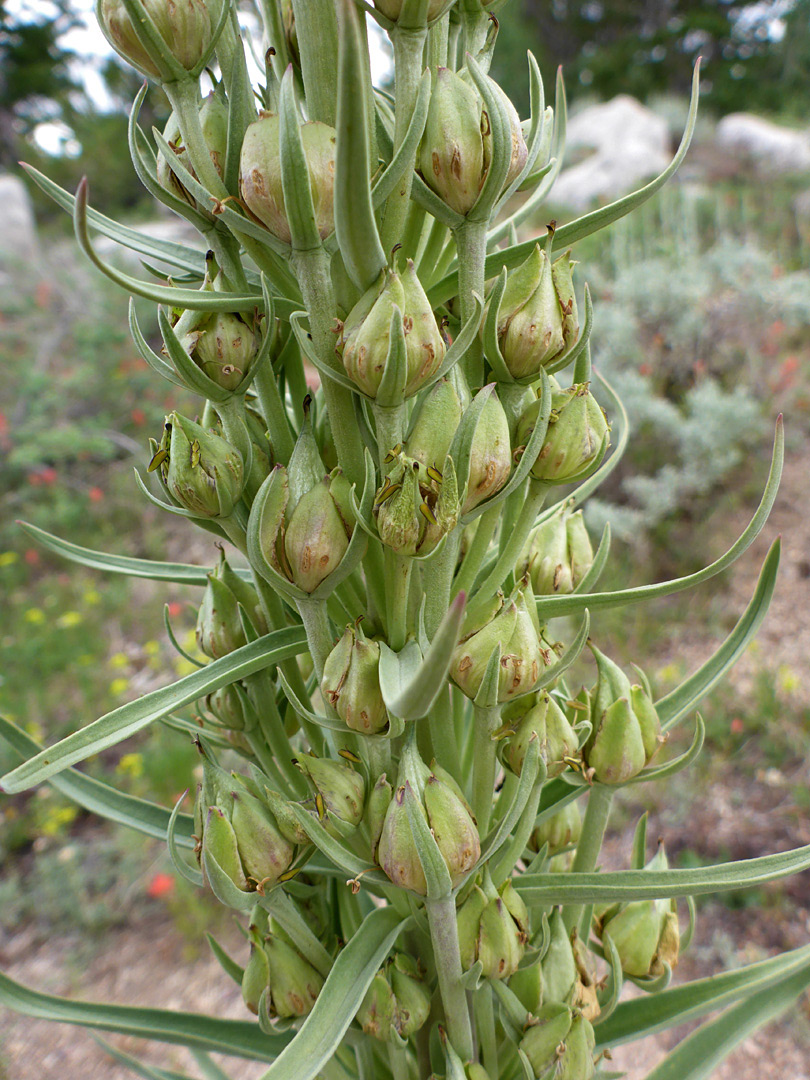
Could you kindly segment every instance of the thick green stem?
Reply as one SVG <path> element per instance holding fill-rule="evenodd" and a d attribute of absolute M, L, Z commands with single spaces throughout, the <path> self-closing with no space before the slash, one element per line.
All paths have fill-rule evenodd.
<path fill-rule="evenodd" d="M 479 832 L 483 837 L 488 831 L 491 817 L 497 769 L 497 743 L 491 738 L 500 725 L 501 706 L 485 708 L 474 705 L 474 730 L 473 734 L 474 744 L 471 805 L 477 821 Z"/>
<path fill-rule="evenodd" d="M 476 591 L 474 611 L 484 605 L 489 598 L 494 595 L 509 573 L 514 569 L 544 501 L 548 487 L 547 483 L 531 479 L 528 494 L 519 517 L 493 568 Z"/>
<path fill-rule="evenodd" d="M 477 295 L 483 300 L 485 293 L 485 265 L 487 241 L 487 222 L 466 220 L 455 232 L 459 264 L 459 299 L 462 326 L 473 315 L 475 308 L 473 294 Z M 483 353 L 480 339 L 476 336 L 463 362 L 466 376 L 471 388 L 480 387 L 483 381 Z"/>
<path fill-rule="evenodd" d="M 494 506 L 482 514 L 478 520 L 478 524 L 469 548 L 463 559 L 459 570 L 454 582 L 453 590 L 456 594 L 462 590 L 469 593 L 474 583 L 491 543 L 500 519 L 500 506 Z"/>
<path fill-rule="evenodd" d="M 585 873 L 593 872 L 596 868 L 610 814 L 615 788 L 595 783 L 589 793 L 587 806 L 582 825 L 582 831 L 572 866 L 572 872 Z M 578 924 L 583 910 L 583 905 L 572 905 L 564 908 L 563 913 L 564 922 L 569 931 Z"/>
<path fill-rule="evenodd" d="M 465 1060 L 472 1060 L 474 1053 L 473 1034 L 466 994 L 462 981 L 462 969 L 460 956 L 455 899 L 450 895 L 439 899 L 425 899 L 425 908 L 429 925 L 442 1005 L 444 1010 L 448 1035 L 455 1050 Z"/>
<path fill-rule="evenodd" d="M 408 601 L 413 562 L 412 558 L 398 554 L 386 548 L 385 556 L 386 568 L 386 597 L 388 644 L 392 650 L 399 651 L 404 647 L 408 634 Z"/>
<path fill-rule="evenodd" d="M 397 25 L 391 34 L 394 53 L 395 71 L 395 117 L 394 152 L 400 147 L 405 138 L 414 110 L 423 68 L 423 60 L 427 29 L 406 29 Z M 401 240 L 409 205 L 415 158 L 410 166 L 404 170 L 402 179 L 386 202 L 381 237 L 383 249 L 388 252 Z"/>
<path fill-rule="evenodd" d="M 337 313 L 330 273 L 329 259 L 322 247 L 308 251 L 294 251 L 290 260 L 298 279 L 309 318 L 313 345 L 324 363 L 328 366 L 334 361 L 335 345 L 335 322 Z M 362 485 L 364 470 L 364 449 L 355 418 L 351 391 L 325 377 L 322 386 L 331 428 L 340 466 L 350 482 Z"/>

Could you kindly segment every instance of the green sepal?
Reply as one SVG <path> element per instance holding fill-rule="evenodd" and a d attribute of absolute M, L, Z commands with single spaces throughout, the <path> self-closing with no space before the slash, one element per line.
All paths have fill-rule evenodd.
<path fill-rule="evenodd" d="M 502 193 L 511 163 L 512 140 L 511 125 L 502 100 L 504 93 L 497 84 L 490 79 L 472 56 L 467 53 L 466 66 L 473 83 L 482 97 L 490 122 L 492 141 L 490 164 L 476 200 L 466 216 L 466 220 L 489 222 L 494 208 Z"/>
<path fill-rule="evenodd" d="M 0 781 L 0 789 L 8 793 L 15 793 L 40 783 L 67 767 L 119 742 L 176 709 L 192 703 L 219 688 L 294 657 L 308 648 L 303 627 L 291 627 L 273 632 L 188 675 L 167 687 L 156 690 L 118 708 L 41 752 L 27 762 L 8 773 Z"/>
<path fill-rule="evenodd" d="M 175 833 L 180 808 L 188 792 L 185 792 L 177 801 L 167 822 L 166 837 L 167 846 L 172 863 L 179 874 L 192 884 L 198 887 L 202 886 L 204 882 L 203 875 L 197 865 L 192 865 L 183 858 L 177 848 Z M 198 836 L 197 841 L 201 841 L 202 837 Z"/>
<path fill-rule="evenodd" d="M 591 566 L 573 591 L 580 594 L 588 594 L 598 581 L 606 565 L 609 555 L 612 534 L 610 524 L 606 522 L 596 551 Z"/>
<path fill-rule="evenodd" d="M 326 857 L 343 871 L 355 878 L 365 874 L 378 883 L 387 882 L 387 878 L 379 874 L 375 865 L 359 857 L 324 827 L 315 815 L 297 803 L 291 803 L 290 808 L 301 827 L 305 830 L 311 841 Z"/>
<path fill-rule="evenodd" d="M 626 783 L 631 784 L 663 779 L 674 775 L 686 768 L 698 757 L 702 749 L 705 737 L 705 724 L 699 712 L 696 716 L 695 733 L 690 747 L 679 756 L 667 762 L 645 769 Z"/>
<path fill-rule="evenodd" d="M 429 900 L 441 899 L 452 893 L 452 882 L 447 865 L 429 826 L 425 812 L 410 783 L 406 782 L 404 788 L 404 802 L 416 852 L 425 877 L 426 885 L 426 894 Z"/>
<path fill-rule="evenodd" d="M 173 384 L 183 389 L 187 389 L 186 384 L 173 367 L 151 349 L 141 331 L 138 323 L 134 300 L 130 297 L 128 313 L 128 320 L 130 332 L 137 349 L 141 356 L 155 372 Z"/>
<path fill-rule="evenodd" d="M 599 997 L 600 1013 L 592 1022 L 594 1027 L 605 1022 L 614 1011 L 619 1003 L 622 991 L 624 979 L 620 957 L 615 945 L 609 934 L 604 938 L 605 956 L 610 968 L 607 983 L 604 991 Z"/>
<path fill-rule="evenodd" d="M 545 97 L 542 76 L 535 55 L 528 49 L 527 56 L 529 71 L 530 126 L 526 140 L 527 158 L 523 168 L 501 195 L 493 208 L 492 219 L 497 218 L 498 214 L 512 196 L 532 173 L 542 148 L 545 117 Z"/>
<path fill-rule="evenodd" d="M 295 98 L 296 93 L 293 69 L 289 67 L 282 78 L 279 107 L 280 128 L 279 140 L 281 175 L 285 212 L 289 226 L 293 250 L 308 251 L 319 249 L 322 244 L 317 223 L 309 179 L 309 170 L 300 129 L 300 119 Z"/>
<path fill-rule="evenodd" d="M 293 689 L 281 669 L 277 670 L 277 678 L 284 694 L 295 712 L 301 717 L 321 727 L 346 734 L 347 729 L 346 725 L 342 720 L 316 713 L 302 701 Z"/>
<path fill-rule="evenodd" d="M 370 181 L 371 167 L 367 95 L 358 89 L 364 85 L 366 75 L 367 53 L 361 33 L 359 13 L 353 3 L 343 3 L 337 9 L 338 33 L 337 133 L 335 168 L 335 233 L 344 264 L 350 279 L 361 293 L 372 286 L 387 264 L 375 220 Z"/>
<path fill-rule="evenodd" d="M 394 190 L 412 164 L 423 133 L 429 107 L 431 87 L 431 79 L 430 72 L 426 70 L 421 78 L 412 116 L 403 141 L 382 173 L 372 186 L 372 201 L 374 210 L 379 210 Z"/>

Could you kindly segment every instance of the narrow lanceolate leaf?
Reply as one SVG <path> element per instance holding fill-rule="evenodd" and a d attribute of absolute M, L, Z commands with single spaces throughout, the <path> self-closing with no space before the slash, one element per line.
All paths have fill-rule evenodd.
<path fill-rule="evenodd" d="M 345 1033 L 355 1016 L 372 981 L 399 936 L 410 924 L 410 918 L 404 920 L 390 908 L 379 908 L 369 914 L 348 943 L 338 955 L 311 1012 L 298 1033 L 263 1076 L 261 1080 L 313 1080 L 336 1051 Z"/>
<path fill-rule="evenodd" d="M 0 973 L 0 1004 L 17 1012 L 39 1019 L 70 1023 L 99 1030 L 113 1031 L 135 1037 L 230 1054 L 243 1058 L 268 1062 L 274 1060 L 292 1040 L 292 1033 L 264 1034 L 256 1023 L 222 1019 L 200 1014 L 71 1000 L 33 990 Z"/>
<path fill-rule="evenodd" d="M 766 991 L 780 982 L 804 971 L 810 963 L 810 945 L 741 968 L 677 986 L 652 995 L 620 1003 L 612 1014 L 597 1030 L 597 1049 L 619 1045 L 676 1025 L 699 1018 L 751 995 Z"/>
<path fill-rule="evenodd" d="M 122 741 L 152 722 L 185 705 L 189 704 L 224 685 L 234 682 L 291 658 L 306 650 L 306 636 L 301 626 L 272 632 L 168 686 L 155 691 L 116 709 L 43 751 L 0 779 L 0 790 L 13 793 L 35 786 L 71 765 Z"/>
<path fill-rule="evenodd" d="M 613 903 L 725 892 L 748 888 L 799 872 L 810 868 L 810 844 L 790 851 L 707 867 L 659 870 L 633 870 L 604 873 L 563 873 L 525 874 L 514 884 L 528 904 L 564 904 Z"/>
<path fill-rule="evenodd" d="M 335 166 L 335 229 L 338 243 L 349 277 L 363 293 L 375 283 L 386 263 L 375 220 L 370 180 L 371 166 L 367 97 L 363 92 L 367 55 L 360 29 L 360 16 L 354 3 L 348 0 L 337 5 L 339 38 L 338 66 L 337 139 Z"/>
<path fill-rule="evenodd" d="M 280 152 L 281 176 L 285 210 L 292 239 L 292 247 L 296 250 L 313 250 L 320 246 L 320 237 L 316 221 L 308 168 L 300 127 L 300 118 L 296 102 L 295 82 L 292 67 L 289 67 L 282 80 L 280 98 Z"/>
<path fill-rule="evenodd" d="M 380 673 L 380 684 L 386 706 L 390 713 L 405 720 L 415 720 L 426 716 L 444 684 L 462 624 L 466 597 L 462 592 L 454 600 L 438 629 L 423 659 L 415 643 L 409 643 L 398 655 L 383 644 L 381 648 Z"/>
<path fill-rule="evenodd" d="M 733 545 L 718 559 L 702 570 L 690 575 L 664 582 L 628 589 L 609 592 L 537 598 L 537 613 L 541 621 L 583 609 L 604 606 L 614 607 L 672 594 L 689 589 L 706 581 L 724 570 L 745 552 L 762 530 L 775 500 L 781 475 L 784 451 L 783 427 L 780 419 L 777 424 L 771 469 L 762 499 L 748 526 Z M 775 572 L 772 560 L 779 558 L 772 553 L 778 550 L 778 540 L 773 546 L 764 566 Z"/>
<path fill-rule="evenodd" d="M 204 252 L 176 242 L 158 239 L 121 224 L 93 209 L 88 207 L 87 216 L 88 223 L 110 239 L 149 258 L 157 259 L 187 273 L 198 275 L 202 281 L 205 271 L 205 261 Z M 34 181 L 56 204 L 72 215 L 74 210 L 75 196 L 64 190 L 32 166 L 23 164 L 23 168 Z"/>
<path fill-rule="evenodd" d="M 694 707 L 703 696 L 711 690 L 742 654 L 756 633 L 766 614 L 774 591 L 780 553 L 780 543 L 778 539 L 770 550 L 761 570 L 756 590 L 751 601 L 729 636 L 716 652 L 691 676 L 678 687 L 655 704 L 664 729 L 671 727 Z"/>
<path fill-rule="evenodd" d="M 125 1053 L 101 1038 L 95 1036 L 95 1040 L 108 1055 L 136 1074 L 148 1080 L 192 1080 L 187 1075 L 167 1070 L 151 1065 Z"/>
<path fill-rule="evenodd" d="M 51 778 L 50 783 L 65 796 L 88 811 L 106 819 L 129 827 L 146 835 L 166 840 L 170 817 L 170 810 L 156 804 L 124 793 L 100 781 L 69 768 Z M 8 720 L 0 716 L 0 736 L 24 759 L 41 751 L 41 746 Z M 182 814 L 177 817 L 175 825 L 175 839 L 178 846 L 189 849 L 195 845 L 191 835 L 193 826 L 191 815 Z"/>
<path fill-rule="evenodd" d="M 718 1018 L 704 1025 L 685 1039 L 647 1076 L 646 1080 L 706 1080 L 733 1049 L 761 1026 L 775 1019 L 798 999 L 810 985 L 810 962 L 803 968 L 772 986 L 753 995 Z"/>

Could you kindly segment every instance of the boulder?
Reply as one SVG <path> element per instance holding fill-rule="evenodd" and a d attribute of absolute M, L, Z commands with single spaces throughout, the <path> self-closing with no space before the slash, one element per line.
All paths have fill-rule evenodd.
<path fill-rule="evenodd" d="M 19 177 L 0 173 L 0 262 L 29 261 L 37 257 L 39 252 L 35 222 L 31 200 L 25 185 Z"/>
<path fill-rule="evenodd" d="M 562 171 L 553 189 L 553 202 L 580 212 L 595 203 L 611 201 L 633 190 L 666 168 L 671 158 L 667 122 L 629 95 L 620 95 L 608 102 L 584 108 L 569 121 L 565 152 L 592 150 L 584 159 Z"/>
<path fill-rule="evenodd" d="M 801 173 L 810 171 L 810 130 L 789 128 L 748 113 L 731 113 L 718 122 L 716 132 L 718 146 L 725 151 L 750 158 L 760 173 L 766 175 L 781 173 Z"/>

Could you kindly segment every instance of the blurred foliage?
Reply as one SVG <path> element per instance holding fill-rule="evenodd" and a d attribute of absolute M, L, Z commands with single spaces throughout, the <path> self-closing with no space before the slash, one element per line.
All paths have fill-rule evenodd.
<path fill-rule="evenodd" d="M 698 56 L 702 57 L 702 108 L 718 114 L 734 111 L 773 113 L 803 121 L 810 105 L 807 71 L 810 67 L 810 0 L 777 0 L 773 3 L 736 3 L 731 0 L 610 0 L 513 0 L 500 17 L 499 45 L 493 65 L 493 75 L 521 106 L 522 116 L 528 111 L 524 49 L 534 50 L 546 79 L 551 77 L 553 64 L 562 64 L 570 97 L 586 94 L 605 100 L 623 92 L 644 100 L 661 93 L 688 93 L 692 67 Z"/>

